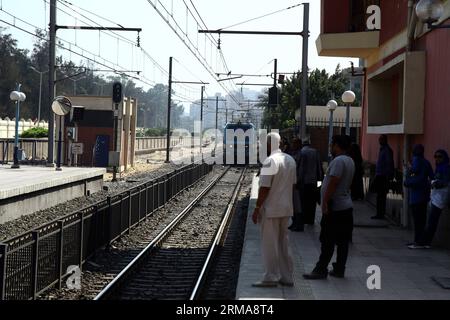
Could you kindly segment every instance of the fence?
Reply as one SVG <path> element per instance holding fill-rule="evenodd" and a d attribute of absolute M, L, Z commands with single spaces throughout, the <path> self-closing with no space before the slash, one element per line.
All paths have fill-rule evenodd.
<path fill-rule="evenodd" d="M 41 162 L 47 160 L 48 156 L 48 139 L 19 139 L 19 148 L 24 150 L 26 158 L 25 162 L 28 162 L 32 164 Z M 166 146 L 166 137 L 155 137 L 153 138 L 136 138 L 136 151 L 157 150 L 165 150 Z M 14 153 L 14 139 L 0 139 L 0 159 L 1 163 L 6 164 L 13 161 Z M 85 154 L 78 156 L 78 165 L 88 167 L 95 166 L 92 155 L 95 145 L 96 144 L 85 144 L 84 147 Z M 182 137 L 178 137 L 171 140 L 171 147 L 188 145 L 187 144 L 190 139 L 185 139 Z M 68 163 L 68 155 L 67 152 L 64 156 L 65 163 Z M 64 148 L 66 151 L 69 146 L 67 142 L 64 142 Z"/>
<path fill-rule="evenodd" d="M 320 152 L 322 160 L 327 161 L 328 160 L 329 138 L 329 120 L 324 118 L 311 118 L 307 120 L 307 134 L 311 140 L 312 146 Z M 361 120 L 350 120 L 350 135 L 353 142 L 359 144 L 361 140 Z M 333 123 L 334 128 L 333 133 L 334 135 L 339 134 L 345 134 L 346 127 L 345 119 L 335 119 Z M 301 128 L 297 127 L 294 129 L 290 129 L 281 131 L 282 135 L 288 138 L 299 135 L 300 129 Z"/>
<path fill-rule="evenodd" d="M 74 266 L 82 267 L 86 260 L 93 256 L 97 250 L 110 244 L 138 225 L 180 192 L 193 184 L 211 171 L 213 166 L 204 163 L 200 164 L 192 164 L 143 184 L 78 211 L 70 215 L 0 244 L 0 300 L 23 300 L 36 299 L 38 295 L 55 286 L 61 288 L 63 284 L 71 274 L 68 268 Z"/>
<path fill-rule="evenodd" d="M 33 163 L 42 161 L 48 158 L 48 139 L 19 139 L 19 148 L 23 150 L 25 154 L 27 160 Z M 1 163 L 6 164 L 13 161 L 14 153 L 14 139 L 0 139 L 0 159 Z"/>
<path fill-rule="evenodd" d="M 153 150 L 159 150 L 166 149 L 167 145 L 167 138 L 165 137 L 149 137 L 147 138 L 136 138 L 136 151 Z M 174 147 L 184 143 L 184 141 L 183 137 L 179 137 L 175 138 L 171 138 L 171 147 Z"/>

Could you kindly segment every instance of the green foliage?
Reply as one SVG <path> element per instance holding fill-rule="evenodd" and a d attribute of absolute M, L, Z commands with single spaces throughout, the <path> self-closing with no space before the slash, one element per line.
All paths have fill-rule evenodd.
<path fill-rule="evenodd" d="M 166 135 L 167 131 L 167 129 L 159 128 L 150 128 L 145 131 L 145 135 L 148 137 L 160 137 Z"/>
<path fill-rule="evenodd" d="M 6 33 L 4 28 L 0 28 L 0 118 L 15 118 L 15 107 L 9 98 L 9 92 L 15 90 L 18 82 L 22 84 L 21 90 L 27 95 L 27 100 L 21 104 L 20 117 L 28 119 L 36 119 L 38 114 L 40 79 L 40 74 L 34 71 L 31 67 L 44 73 L 42 79 L 42 101 L 41 116 L 42 120 L 48 120 L 50 113 L 50 108 L 44 106 L 52 105 L 49 100 L 48 73 L 49 49 L 48 41 L 39 39 L 35 41 L 33 51 L 22 50 L 17 47 L 17 42 L 10 34 Z M 138 99 L 138 126 L 148 128 L 162 128 L 166 126 L 167 112 L 168 87 L 163 84 L 157 84 L 152 88 L 145 90 L 127 77 L 121 76 L 114 76 L 104 77 L 92 71 L 98 69 L 91 63 L 77 64 L 72 61 L 66 61 L 59 55 L 56 64 L 58 65 L 56 79 L 67 79 L 57 83 L 57 95 L 71 96 L 75 95 L 112 96 L 112 86 L 115 81 L 120 81 L 124 87 L 124 95 Z M 183 105 L 172 104 L 172 124 L 174 128 L 180 126 L 180 119 L 184 112 Z M 44 32 L 37 30 L 37 35 L 44 40 L 48 38 Z"/>
<path fill-rule="evenodd" d="M 48 131 L 46 128 L 38 127 L 34 127 L 36 128 L 32 128 L 25 131 L 19 136 L 22 138 L 44 138 L 48 137 Z"/>
<path fill-rule="evenodd" d="M 259 98 L 260 102 L 259 105 L 265 108 L 263 124 L 268 127 L 271 122 L 271 127 L 281 129 L 291 128 L 295 126 L 295 115 L 300 105 L 302 85 L 301 87 L 302 72 L 298 72 L 289 79 L 286 82 L 281 93 L 280 102 L 277 108 L 267 109 L 268 97 L 267 93 Z M 323 106 L 327 104 L 330 99 L 336 99 L 341 106 L 342 102 L 339 97 L 348 87 L 348 82 L 343 72 L 338 64 L 334 74 L 330 75 L 324 70 L 315 69 L 309 74 L 308 83 L 307 104 L 312 105 Z"/>
<path fill-rule="evenodd" d="M 163 128 L 151 128 L 149 129 L 140 129 L 137 131 L 136 136 L 140 138 L 147 137 L 161 137 L 166 135 L 167 133 L 167 129 Z"/>

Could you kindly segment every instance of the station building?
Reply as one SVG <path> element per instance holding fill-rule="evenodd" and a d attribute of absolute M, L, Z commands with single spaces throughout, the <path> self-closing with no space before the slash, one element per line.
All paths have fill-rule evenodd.
<path fill-rule="evenodd" d="M 402 187 L 403 164 L 411 160 L 411 150 L 414 145 L 420 143 L 425 146 L 427 159 L 434 165 L 433 154 L 438 149 L 450 150 L 450 134 L 449 130 L 450 94 L 449 86 L 450 80 L 450 29 L 437 29 L 431 30 L 416 17 L 415 4 L 419 1 L 397 0 L 321 0 L 321 32 L 316 42 L 317 49 L 320 56 L 353 57 L 362 59 L 364 68 L 362 130 L 361 140 L 363 157 L 372 164 L 376 163 L 379 149 L 378 138 L 380 134 L 387 134 L 394 153 L 394 158 L 398 174 L 398 185 L 390 195 L 388 212 L 393 220 L 404 227 L 412 225 L 408 212 L 405 191 Z M 450 220 L 445 213 L 441 220 L 437 242 L 450 246 Z M 450 24 L 450 1 L 441 1 L 445 8 L 442 18 L 435 24 Z M 378 6 L 380 15 L 378 27 L 373 28 L 376 17 L 368 8 L 373 5 Z"/>

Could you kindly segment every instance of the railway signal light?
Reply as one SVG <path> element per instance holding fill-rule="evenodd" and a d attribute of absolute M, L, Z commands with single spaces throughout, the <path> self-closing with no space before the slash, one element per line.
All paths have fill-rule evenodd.
<path fill-rule="evenodd" d="M 271 87 L 269 90 L 269 108 L 275 108 L 278 106 L 279 102 L 279 89 L 276 87 Z"/>
<path fill-rule="evenodd" d="M 116 103 L 121 103 L 123 99 L 122 88 L 122 84 L 119 82 L 115 82 L 113 85 L 113 102 Z"/>

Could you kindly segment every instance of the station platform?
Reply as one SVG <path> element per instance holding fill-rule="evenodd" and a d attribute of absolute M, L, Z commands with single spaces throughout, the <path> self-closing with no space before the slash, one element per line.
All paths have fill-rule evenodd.
<path fill-rule="evenodd" d="M 259 226 L 254 225 L 251 218 L 256 202 L 258 191 L 258 178 L 254 177 L 246 233 L 236 296 L 236 300 L 429 300 L 450 300 L 450 290 L 444 289 L 443 284 L 450 283 L 450 251 L 443 249 L 411 250 L 407 248 L 406 244 L 411 242 L 413 235 L 411 231 L 393 227 L 386 222 L 373 221 L 369 218 L 375 214 L 375 208 L 364 202 L 355 202 L 355 225 L 345 279 L 338 279 L 330 277 L 326 280 L 307 281 L 303 279 L 303 274 L 311 272 L 320 256 L 320 244 L 319 239 L 321 214 L 319 209 L 315 226 L 305 226 L 305 232 L 298 233 L 290 232 L 290 248 L 294 264 L 294 287 L 290 288 L 279 286 L 275 288 L 253 288 L 252 284 L 262 280 L 263 272 L 260 245 L 260 233 Z M 381 290 L 368 290 L 367 281 L 371 274 L 368 274 L 368 267 L 373 265 L 381 267 Z M 432 277 L 436 277 L 440 281 L 435 281 Z"/>
<path fill-rule="evenodd" d="M 23 166 L 19 169 L 12 169 L 6 165 L 0 165 L 0 224 L 5 223 L 40 210 L 44 210 L 64 202 L 96 192 L 101 191 L 103 187 L 103 177 L 107 169 L 97 168 L 63 168 L 63 171 L 57 172 L 54 168 L 50 168 L 31 166 Z"/>

